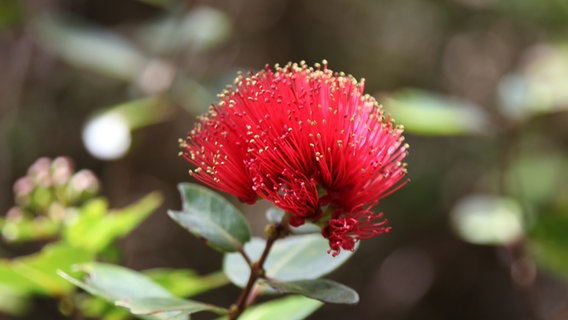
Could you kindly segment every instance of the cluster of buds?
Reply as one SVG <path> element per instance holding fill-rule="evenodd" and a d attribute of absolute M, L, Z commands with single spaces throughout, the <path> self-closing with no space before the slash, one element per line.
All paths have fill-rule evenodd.
<path fill-rule="evenodd" d="M 60 224 L 72 214 L 86 201 L 98 195 L 100 185 L 98 179 L 92 171 L 86 170 L 75 171 L 72 160 L 66 157 L 58 157 L 54 159 L 43 157 L 35 161 L 29 168 L 26 175 L 18 179 L 14 184 L 15 206 L 10 209 L 7 214 L 3 232 L 4 237 L 11 232 L 5 232 L 15 225 L 33 221 L 38 223 L 45 222 Z"/>

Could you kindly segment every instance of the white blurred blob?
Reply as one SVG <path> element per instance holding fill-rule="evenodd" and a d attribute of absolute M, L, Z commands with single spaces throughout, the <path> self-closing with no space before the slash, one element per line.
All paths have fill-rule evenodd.
<path fill-rule="evenodd" d="M 403 311 L 409 309 L 423 297 L 432 285 L 434 278 L 434 266 L 431 258 L 421 250 L 416 248 L 407 247 L 399 249 L 394 252 L 385 259 L 374 280 L 377 286 L 378 296 L 387 308 Z"/>
<path fill-rule="evenodd" d="M 491 245 L 504 245 L 513 243 L 520 238 L 523 234 L 522 209 L 518 203 L 512 199 L 488 195 L 472 195 L 461 200 L 454 208 L 451 213 L 451 221 L 455 231 L 465 241 L 476 244 Z"/>
<path fill-rule="evenodd" d="M 120 158 L 125 155 L 129 148 L 131 143 L 131 135 L 129 125 L 127 119 L 120 114 L 111 112 L 103 114 L 92 119 L 87 123 L 83 130 L 83 141 L 88 151 L 97 158 L 105 160 L 111 160 Z"/>

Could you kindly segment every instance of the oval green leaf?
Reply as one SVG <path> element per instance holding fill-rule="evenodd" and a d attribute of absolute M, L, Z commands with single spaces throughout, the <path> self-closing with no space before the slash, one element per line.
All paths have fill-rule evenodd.
<path fill-rule="evenodd" d="M 280 293 L 289 293 L 298 294 L 327 303 L 350 304 L 356 304 L 359 300 L 359 296 L 356 291 L 344 285 L 331 280 L 324 279 L 302 280 L 286 282 L 265 279 L 260 282 L 261 285 L 266 285 Z"/>
<path fill-rule="evenodd" d="M 58 272 L 61 276 L 86 291 L 92 294 L 114 303 L 118 301 L 138 299 L 147 297 L 166 298 L 172 297 L 171 293 L 141 273 L 119 266 L 102 263 L 90 263 L 77 266 L 77 270 L 85 272 L 86 276 L 82 281 L 63 272 Z"/>
<path fill-rule="evenodd" d="M 453 209 L 451 213 L 451 219 L 452 225 L 456 233 L 464 240 L 471 243 L 485 245 L 504 245 L 513 243 L 522 237 L 524 233 L 523 218 L 523 213 L 520 204 L 513 199 L 489 195 L 471 195 L 460 200 Z"/>
<path fill-rule="evenodd" d="M 247 222 L 241 213 L 228 201 L 218 194 L 202 186 L 188 183 L 180 183 L 178 188 L 182 196 L 183 211 L 169 211 L 170 217 L 183 227 L 196 236 L 205 239 L 210 247 L 223 252 L 234 252 L 239 250 L 244 244 L 250 240 L 250 228 Z"/>
<path fill-rule="evenodd" d="M 328 241 L 319 234 L 308 234 L 304 235 L 292 236 L 276 241 L 270 253 L 265 262 L 264 267 L 267 277 L 278 280 L 285 281 L 291 281 L 318 278 L 333 271 L 341 265 L 352 256 L 353 252 L 346 251 L 342 251 L 338 256 L 334 257 L 327 253 L 329 249 Z M 237 286 L 244 287 L 250 274 L 250 269 L 248 265 L 241 255 L 237 253 L 225 254 L 223 265 L 223 269 L 231 281 Z M 244 246 L 244 250 L 253 261 L 259 259 L 266 242 L 260 238 L 254 238 Z"/>
<path fill-rule="evenodd" d="M 203 311 L 210 311 L 218 313 L 224 313 L 225 309 L 193 301 L 179 299 L 143 274 L 120 266 L 101 263 L 90 263 L 77 266 L 79 270 L 84 271 L 87 275 L 82 281 L 59 270 L 59 275 L 84 290 L 117 305 L 128 308 L 133 314 L 142 315 L 148 319 L 188 319 L 187 314 Z"/>

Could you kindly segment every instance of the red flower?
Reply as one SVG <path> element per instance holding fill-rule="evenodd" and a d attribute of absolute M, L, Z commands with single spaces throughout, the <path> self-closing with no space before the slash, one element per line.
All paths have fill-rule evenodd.
<path fill-rule="evenodd" d="M 258 197 L 267 199 L 291 215 L 290 223 L 296 227 L 309 220 L 323 226 L 322 233 L 330 242 L 331 250 L 335 256 L 341 249 L 352 250 L 356 242 L 389 231 L 383 215 L 369 211 L 377 202 L 406 184 L 401 180 L 406 173 L 405 165 L 400 162 L 405 158 L 407 146 L 403 142 L 403 128 L 395 125 L 389 117 L 385 117 L 382 109 L 374 98 L 363 93 L 364 81 L 358 83 L 353 77 L 331 72 L 324 61 L 323 69 L 319 64 L 313 69 L 303 64 L 289 64 L 272 71 L 269 67 L 255 74 L 241 75 L 235 81 L 236 87 L 229 87 L 220 97 L 220 103 L 211 106 L 207 115 L 202 116 L 186 140 L 180 143 L 184 149 L 183 158 L 198 167 L 192 173 L 195 178 L 216 189 L 230 193 L 247 203 L 254 203 Z"/>

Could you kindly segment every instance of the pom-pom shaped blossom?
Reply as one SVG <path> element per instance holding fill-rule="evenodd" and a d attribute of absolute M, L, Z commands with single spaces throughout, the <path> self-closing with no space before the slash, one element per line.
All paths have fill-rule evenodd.
<path fill-rule="evenodd" d="M 336 256 L 341 249 L 353 250 L 355 242 L 390 231 L 383 214 L 370 211 L 379 201 L 405 184 L 406 167 L 402 162 L 406 155 L 407 145 L 403 143 L 403 128 L 394 124 L 374 98 L 364 93 L 364 80 L 358 82 L 351 76 L 331 71 L 324 60 L 323 66 L 318 64 L 313 69 L 303 63 L 278 66 L 273 70 L 269 67 L 255 74 L 239 75 L 233 87 L 229 87 L 219 96 L 220 102 L 211 106 L 208 113 L 200 117 L 187 139 L 181 141 L 182 156 L 197 168 L 190 172 L 196 179 L 211 187 L 237 196 L 241 201 L 252 204 L 259 198 L 264 198 L 290 214 L 290 224 L 296 227 L 309 220 L 321 226 L 323 236 L 329 240 L 331 253 Z"/>

